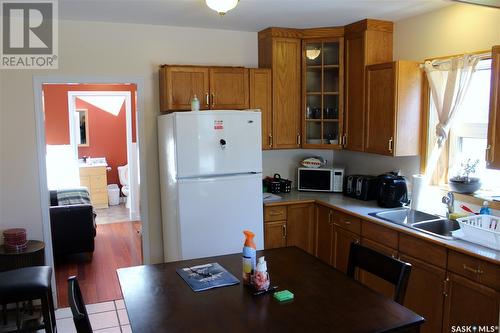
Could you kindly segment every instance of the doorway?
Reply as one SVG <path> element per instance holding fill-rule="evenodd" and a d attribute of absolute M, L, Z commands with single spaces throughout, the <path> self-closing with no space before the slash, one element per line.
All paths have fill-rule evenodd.
<path fill-rule="evenodd" d="M 139 209 L 145 190 L 140 185 L 140 167 L 144 159 L 140 151 L 138 104 L 139 88 L 137 83 L 131 82 L 120 83 L 80 82 L 48 82 L 39 78 L 41 98 L 40 102 L 44 121 L 38 128 L 45 159 L 45 168 L 41 168 L 46 178 L 45 196 L 51 199 L 64 199 L 64 191 L 85 188 L 94 216 L 95 234 L 93 251 L 78 253 L 60 253 L 61 241 L 54 230 L 53 206 L 46 208 L 49 214 L 48 224 L 44 222 L 44 234 L 47 247 L 51 244 L 57 298 L 59 307 L 67 307 L 67 277 L 73 275 L 78 275 L 86 303 L 97 303 L 122 298 L 116 275 L 117 268 L 139 265 L 143 263 L 143 249 L 144 227 L 147 222 Z"/>

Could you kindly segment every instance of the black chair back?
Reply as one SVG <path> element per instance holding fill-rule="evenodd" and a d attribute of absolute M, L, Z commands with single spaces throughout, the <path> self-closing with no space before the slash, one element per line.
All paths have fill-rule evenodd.
<path fill-rule="evenodd" d="M 353 278 L 355 277 L 355 269 L 356 267 L 375 275 L 395 286 L 394 300 L 400 304 L 403 304 L 406 290 L 411 270 L 411 265 L 402 261 L 386 255 L 361 245 L 358 243 L 351 243 L 347 271 L 347 275 Z"/>
<path fill-rule="evenodd" d="M 75 326 L 78 333 L 92 333 L 92 329 L 86 309 L 82 296 L 78 281 L 76 276 L 72 276 L 68 278 L 68 293 L 69 303 L 72 313 Z"/>

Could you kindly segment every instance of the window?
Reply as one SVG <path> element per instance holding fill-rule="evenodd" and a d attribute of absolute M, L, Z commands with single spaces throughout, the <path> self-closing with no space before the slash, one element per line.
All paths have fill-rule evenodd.
<path fill-rule="evenodd" d="M 434 185 L 443 185 L 447 183 L 449 178 L 455 176 L 460 172 L 461 164 L 469 159 L 473 161 L 480 160 L 474 176 L 482 179 L 482 190 L 490 192 L 500 192 L 500 171 L 487 169 L 485 160 L 487 143 L 487 135 L 489 111 L 490 88 L 491 74 L 491 59 L 486 59 L 479 62 L 472 76 L 470 84 L 449 134 L 449 139 L 445 145 L 433 178 Z M 429 125 L 428 142 L 435 142 L 435 137 L 434 130 L 437 123 L 437 115 L 432 102 L 430 99 L 429 116 Z"/>

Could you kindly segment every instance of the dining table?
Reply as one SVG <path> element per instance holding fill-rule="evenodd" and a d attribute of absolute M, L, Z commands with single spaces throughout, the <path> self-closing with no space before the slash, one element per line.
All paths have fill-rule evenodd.
<path fill-rule="evenodd" d="M 160 332 L 345 332 L 419 332 L 421 326 L 424 322 L 424 318 L 392 300 L 372 290 L 310 254 L 296 247 L 279 248 L 257 251 L 257 257 L 264 256 L 267 263 L 271 286 L 278 286 L 278 290 L 288 290 L 295 296 L 292 300 L 280 302 L 274 298 L 272 293 L 255 296 L 250 287 L 243 284 L 242 271 L 242 253 L 117 269 L 117 273 L 132 331 L 137 333 Z M 239 284 L 195 292 L 190 287 L 177 273 L 177 269 L 195 266 L 217 262 L 230 273 L 240 280 Z"/>

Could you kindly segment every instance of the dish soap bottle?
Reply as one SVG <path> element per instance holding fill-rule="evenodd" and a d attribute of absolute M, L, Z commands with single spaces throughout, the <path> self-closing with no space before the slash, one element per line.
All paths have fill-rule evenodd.
<path fill-rule="evenodd" d="M 267 271 L 267 264 L 264 256 L 260 257 L 259 257 L 257 265 L 255 274 L 252 277 L 252 284 L 255 290 L 259 291 L 262 290 L 266 290 L 268 289 L 270 284 L 270 280 L 269 275 Z"/>
<path fill-rule="evenodd" d="M 191 111 L 199 111 L 200 109 L 200 104 L 199 99 L 198 99 L 196 94 L 195 94 L 191 101 Z"/>
<path fill-rule="evenodd" d="M 484 200 L 483 205 L 480 210 L 480 215 L 491 215 L 489 206 L 489 202 Z"/>
<path fill-rule="evenodd" d="M 256 260 L 256 246 L 253 240 L 255 234 L 247 229 L 243 231 L 246 237 L 243 249 L 243 280 L 244 284 L 251 284 L 251 276 L 255 268 Z"/>

